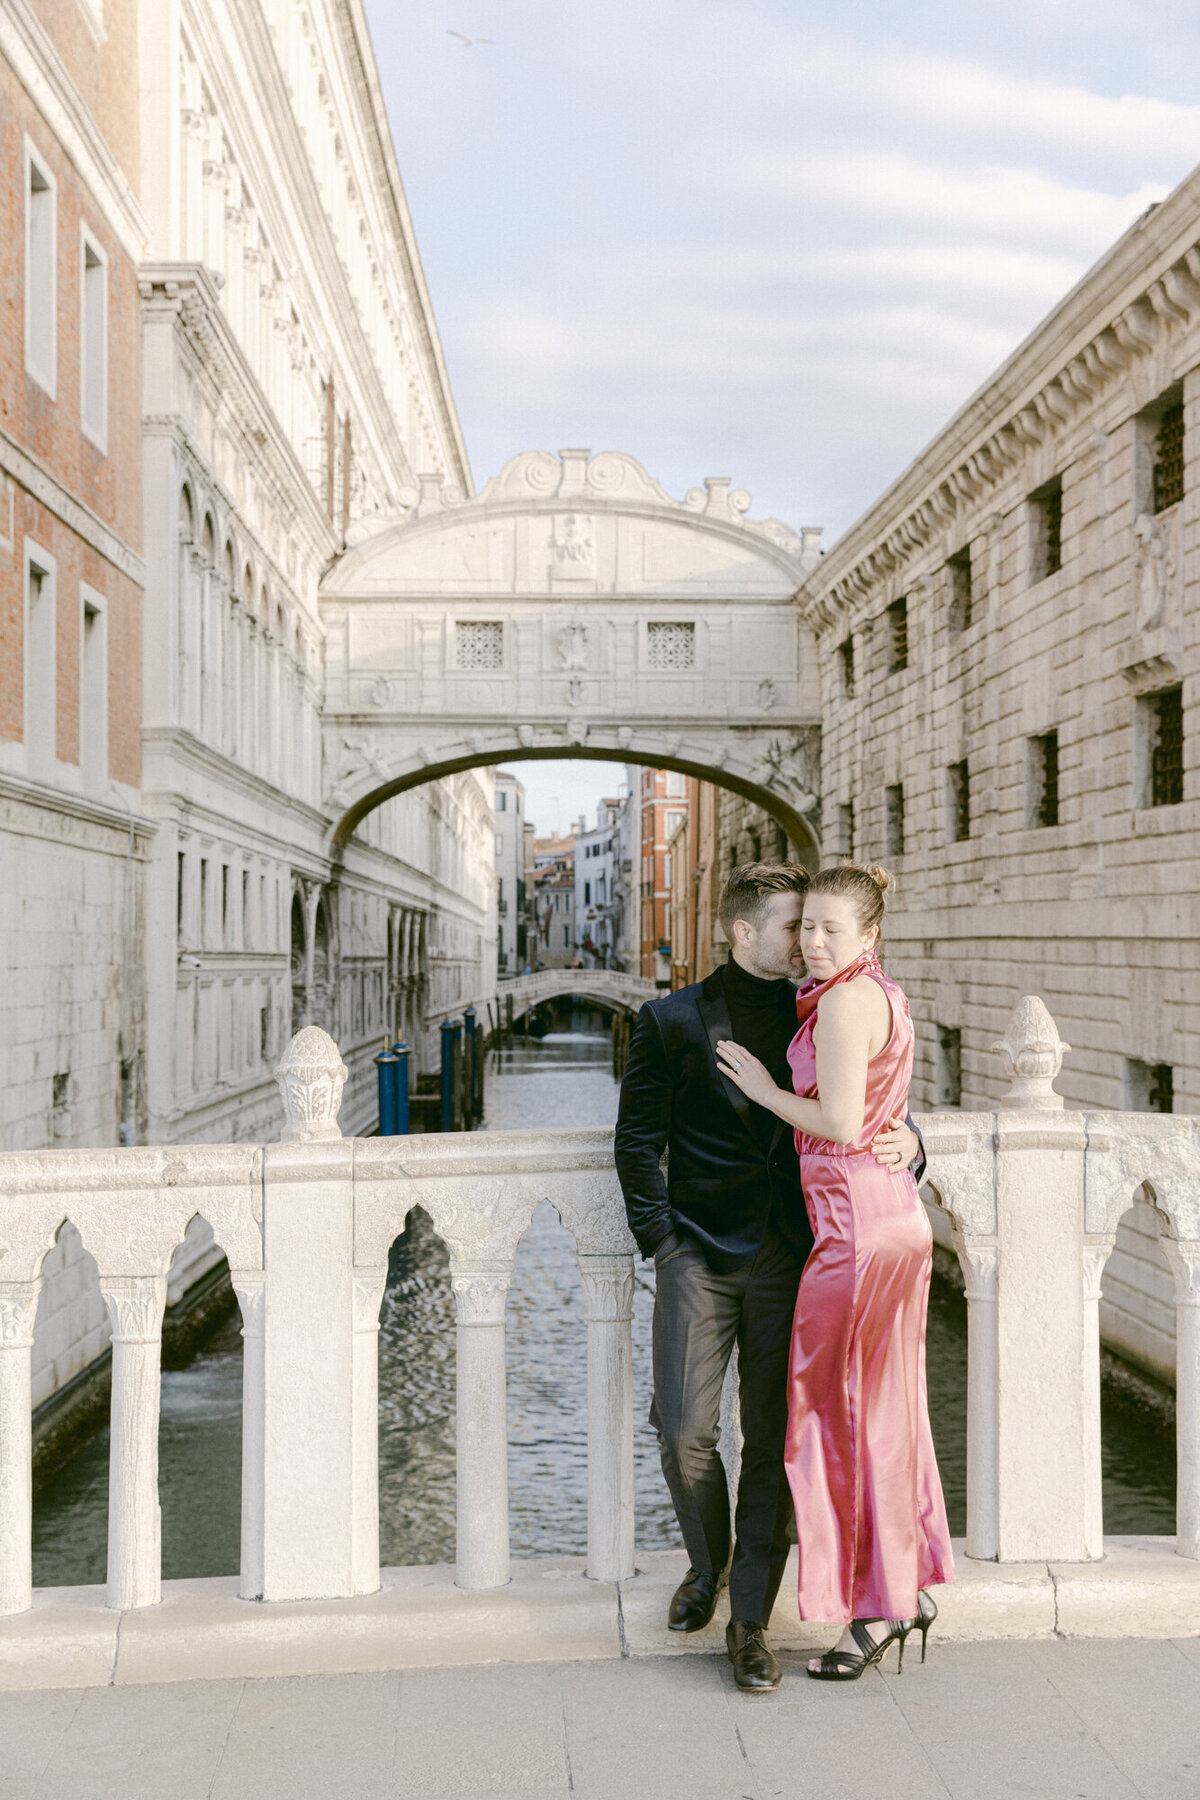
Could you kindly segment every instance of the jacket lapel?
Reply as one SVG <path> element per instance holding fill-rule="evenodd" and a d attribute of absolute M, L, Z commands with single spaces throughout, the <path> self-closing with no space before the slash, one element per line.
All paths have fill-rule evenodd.
<path fill-rule="evenodd" d="M 714 971 L 702 984 L 700 996 L 697 1003 L 702 1025 L 708 1039 L 714 1072 L 728 1100 L 747 1131 L 754 1137 L 750 1103 L 733 1082 L 720 1071 L 715 1048 L 719 1040 L 733 1038 L 732 1025 L 724 990 L 724 974 L 722 968 Z"/>

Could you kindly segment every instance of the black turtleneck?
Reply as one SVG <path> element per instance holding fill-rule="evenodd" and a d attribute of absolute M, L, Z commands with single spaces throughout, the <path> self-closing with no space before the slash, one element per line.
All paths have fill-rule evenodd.
<path fill-rule="evenodd" d="M 787 1058 L 788 1048 L 798 1029 L 794 986 L 788 979 L 764 979 L 747 971 L 731 957 L 725 966 L 724 992 L 730 1015 L 733 1039 L 757 1057 L 766 1067 L 778 1087 L 790 1091 L 792 1084 Z M 775 1133 L 776 1115 L 757 1105 L 752 1105 L 752 1114 L 759 1139 L 768 1145 Z M 793 1134 L 788 1130 L 785 1136 L 790 1143 Z"/>

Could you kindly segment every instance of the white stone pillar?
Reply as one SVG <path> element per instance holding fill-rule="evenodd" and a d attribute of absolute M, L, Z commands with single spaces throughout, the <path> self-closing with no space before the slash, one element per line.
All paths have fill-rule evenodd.
<path fill-rule="evenodd" d="M 1019 1002 L 1004 1038 L 998 1046 L 1013 1082 L 996 1117 L 997 1302 L 996 1307 L 997 1485 L 997 1559 L 1002 1562 L 1090 1560 L 1097 1553 L 1094 1540 L 1094 1396 L 1089 1390 L 1088 1314 L 1084 1296 L 1084 1158 L 1087 1141 L 1084 1117 L 1066 1112 L 1052 1085 L 1066 1049 L 1043 1002 L 1031 996 Z"/>
<path fill-rule="evenodd" d="M 1174 1272 L 1176 1291 L 1176 1330 L 1177 1554 L 1193 1559 L 1200 1559 L 1200 1241 L 1175 1239 L 1164 1235 L 1159 1239 Z"/>
<path fill-rule="evenodd" d="M 37 1304 L 42 1283 L 39 1279 L 0 1283 L 0 1613 L 23 1612 L 32 1606 L 31 1534 L 32 1518 L 31 1493 L 31 1355 Z"/>
<path fill-rule="evenodd" d="M 387 1265 L 354 1270 L 353 1365 L 352 1369 L 354 1436 L 352 1455 L 352 1558 L 355 1594 L 375 1593 L 380 1587 L 379 1539 L 378 1372 L 380 1309 L 387 1279 Z"/>
<path fill-rule="evenodd" d="M 240 1596 L 249 1601 L 263 1598 L 264 1457 L 265 1447 L 265 1341 L 266 1277 L 263 1271 L 232 1272 L 231 1277 L 242 1315 L 243 1362 L 241 1496 Z"/>
<path fill-rule="evenodd" d="M 628 1254 L 581 1254 L 578 1260 L 585 1301 L 588 1336 L 588 1576 L 597 1581 L 618 1581 L 634 1575 L 634 1456 L 632 1344 L 633 1256 Z"/>
<path fill-rule="evenodd" d="M 124 1610 L 155 1605 L 161 1598 L 161 1524 L 158 1491 L 158 1442 L 160 1399 L 161 1334 L 168 1278 L 163 1275 L 101 1276 L 100 1287 L 112 1327 L 112 1376 L 107 1581 L 106 1606 Z"/>
<path fill-rule="evenodd" d="M 505 1314 L 512 1266 L 483 1268 L 451 1259 L 451 1280 L 456 1309 L 457 1535 L 456 1585 L 472 1590 L 504 1586 L 510 1578 L 507 1435 Z"/>
<path fill-rule="evenodd" d="M 967 1481 L 967 1555 L 988 1561 L 997 1558 L 999 1537 L 998 1504 L 999 1475 L 998 1442 L 997 1246 L 967 1242 L 956 1226 L 955 1239 L 964 1276 L 968 1313 Z"/>
<path fill-rule="evenodd" d="M 276 1073 L 288 1118 L 282 1142 L 264 1151 L 263 1244 L 268 1296 L 264 1324 L 263 1601 L 348 1597 L 353 1594 L 353 1351 L 354 1321 L 353 1238 L 353 1144 L 343 1140 L 336 1121 L 347 1071 L 331 1038 L 316 1026 L 295 1035 Z"/>

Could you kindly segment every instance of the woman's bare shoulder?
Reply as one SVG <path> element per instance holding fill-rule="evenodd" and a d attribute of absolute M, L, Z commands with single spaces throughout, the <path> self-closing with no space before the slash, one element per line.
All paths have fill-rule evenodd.
<path fill-rule="evenodd" d="M 833 1018 L 871 1017 L 887 1005 L 886 997 L 878 983 L 865 973 L 830 988 L 818 1001 L 818 1013 Z"/>

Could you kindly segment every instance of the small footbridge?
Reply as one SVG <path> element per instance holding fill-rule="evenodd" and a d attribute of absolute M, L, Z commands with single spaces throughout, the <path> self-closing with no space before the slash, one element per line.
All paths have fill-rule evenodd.
<path fill-rule="evenodd" d="M 625 972 L 600 969 L 564 969 L 543 970 L 501 981 L 498 988 L 500 1006 L 506 1018 L 511 999 L 513 1022 L 535 1007 L 562 996 L 596 1004 L 610 1012 L 633 1014 L 659 991 L 652 980 Z"/>

